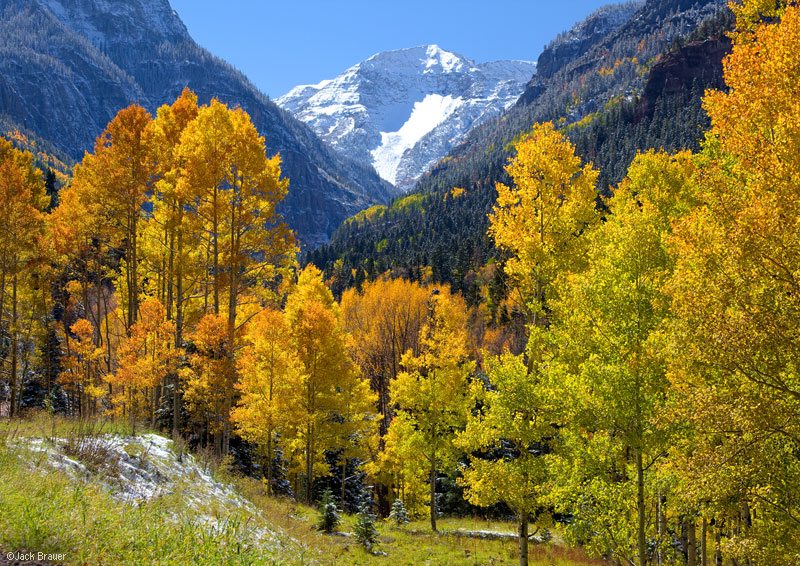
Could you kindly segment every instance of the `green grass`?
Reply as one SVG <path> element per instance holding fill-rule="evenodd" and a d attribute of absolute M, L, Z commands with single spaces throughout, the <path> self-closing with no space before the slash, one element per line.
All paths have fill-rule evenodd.
<path fill-rule="evenodd" d="M 361 549 L 352 537 L 324 535 L 313 528 L 318 519 L 318 510 L 287 499 L 279 499 L 265 496 L 259 482 L 242 477 L 230 478 L 242 494 L 260 509 L 269 523 L 275 525 L 306 547 L 313 549 L 310 555 L 323 564 L 350 565 L 414 566 L 421 565 L 512 565 L 518 563 L 516 540 L 489 540 L 451 535 L 447 531 L 464 530 L 490 530 L 508 533 L 514 532 L 516 525 L 506 522 L 464 518 L 441 518 L 437 522 L 440 533 L 431 533 L 428 519 L 419 519 L 399 528 L 386 521 L 379 521 L 375 524 L 381 539 L 375 550 L 385 552 L 388 556 L 374 556 Z M 530 566 L 600 566 L 606 562 L 588 558 L 582 550 L 561 547 L 553 544 L 531 545 L 529 554 Z M 352 532 L 357 516 L 343 514 L 339 531 Z"/>
<path fill-rule="evenodd" d="M 54 439 L 65 438 L 62 450 L 68 452 L 71 441 L 77 450 L 70 454 L 85 464 L 98 454 L 81 452 L 81 440 L 109 433 L 129 434 L 128 424 L 96 421 L 83 422 L 38 414 L 26 419 L 0 422 L 0 548 L 3 552 L 24 551 L 66 555 L 66 564 L 172 565 L 269 564 L 297 564 L 295 549 L 273 548 L 273 544 L 258 545 L 253 543 L 255 530 L 266 526 L 262 519 L 244 511 L 215 516 L 214 503 L 210 501 L 204 518 L 182 506 L 180 490 L 142 505 L 127 504 L 115 499 L 96 481 L 80 481 L 45 464 L 46 454 L 28 448 L 28 438 Z M 208 519 L 216 520 L 216 528 L 209 528 Z"/>
<path fill-rule="evenodd" d="M 442 518 L 439 522 L 440 534 L 430 532 L 428 521 L 421 519 L 399 528 L 380 520 L 376 525 L 380 538 L 376 550 L 388 556 L 370 555 L 351 537 L 325 535 L 316 530 L 318 511 L 291 500 L 267 497 L 260 481 L 233 475 L 223 465 L 214 473 L 218 480 L 233 483 L 239 493 L 254 504 L 256 512 L 244 508 L 229 512 L 210 502 L 190 510 L 179 484 L 172 493 L 139 505 L 126 504 L 112 497 L 97 479 L 80 481 L 45 464 L 45 454 L 26 447 L 28 437 L 47 439 L 89 436 L 111 432 L 128 433 L 125 424 L 82 423 L 40 415 L 31 419 L 0 423 L 0 550 L 66 554 L 66 564 L 145 564 L 162 565 L 313 564 L 401 566 L 408 565 L 501 565 L 517 563 L 516 540 L 488 540 L 456 536 L 446 532 L 460 529 L 514 532 L 514 524 L 473 519 Z M 604 563 L 588 559 L 582 551 L 550 544 L 530 546 L 530 566 L 588 566 Z M 276 533 L 281 542 L 256 543 L 253 534 L 267 527 Z M 344 515 L 340 530 L 351 533 L 357 517 Z M 97 453 L 83 454 L 79 450 L 75 458 L 97 458 Z M 204 522 L 213 517 L 219 528 L 211 529 Z"/>
<path fill-rule="evenodd" d="M 84 436 L 96 436 L 102 434 L 110 434 L 129 435 L 133 433 L 128 419 L 96 418 L 85 420 L 71 418 L 55 415 L 51 415 L 44 411 L 34 411 L 19 419 L 0 419 L 0 442 L 9 437 L 66 438 Z M 157 432 L 137 424 L 136 434 L 141 434 Z"/>
<path fill-rule="evenodd" d="M 252 518 L 243 515 L 220 518 L 219 529 L 210 529 L 193 518 L 183 515 L 179 504 L 170 505 L 167 499 L 137 506 L 122 503 L 114 499 L 99 485 L 77 481 L 58 471 L 47 471 L 35 454 L 24 449 L 2 446 L 0 452 L 0 546 L 3 551 L 26 551 L 65 554 L 67 564 L 191 564 L 206 565 L 229 564 L 278 564 L 291 563 L 269 548 L 260 548 L 248 542 L 253 527 Z"/>

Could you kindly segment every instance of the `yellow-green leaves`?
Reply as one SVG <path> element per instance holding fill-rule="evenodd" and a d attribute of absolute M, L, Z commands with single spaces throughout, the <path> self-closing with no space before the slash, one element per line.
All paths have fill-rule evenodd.
<path fill-rule="evenodd" d="M 745 43 L 751 39 L 753 34 L 763 21 L 778 18 L 783 14 L 790 3 L 786 0 L 737 0 L 729 2 L 729 6 L 736 16 L 736 23 L 737 33 L 734 35 L 739 43 Z"/>
<path fill-rule="evenodd" d="M 464 470 L 462 484 L 467 487 L 466 496 L 475 505 L 487 506 L 503 502 L 517 513 L 535 514 L 540 505 L 540 499 L 546 475 L 544 452 L 547 441 L 555 432 L 551 419 L 553 413 L 548 399 L 541 384 L 539 375 L 529 372 L 522 357 L 506 354 L 500 357 L 486 359 L 489 389 L 484 390 L 481 381 L 476 382 L 475 392 L 482 405 L 482 409 L 470 417 L 463 433 L 458 436 L 458 445 L 467 452 L 473 452 L 469 467 Z M 518 454 L 512 458 L 506 456 L 486 458 L 473 453 L 489 454 L 498 448 Z"/>
<path fill-rule="evenodd" d="M 465 306 L 461 298 L 436 290 L 429 296 L 428 315 L 423 328 L 419 355 L 414 355 L 410 350 L 402 358 L 403 371 L 390 386 L 392 400 L 399 410 L 389 429 L 402 426 L 407 436 L 400 441 L 400 445 L 417 445 L 419 450 L 412 451 L 410 465 L 428 470 L 431 483 L 430 508 L 432 527 L 435 531 L 435 475 L 440 466 L 453 463 L 455 430 L 464 424 L 471 405 L 468 383 L 469 377 L 475 366 L 474 362 L 468 360 Z"/>
<path fill-rule="evenodd" d="M 499 182 L 497 203 L 491 215 L 489 232 L 498 247 L 509 251 L 512 256 L 506 266 L 506 271 L 514 280 L 531 313 L 531 321 L 539 324 L 544 313 L 543 300 L 544 287 L 553 281 L 560 272 L 576 269 L 582 258 L 582 240 L 578 237 L 595 218 L 595 185 L 598 173 L 588 164 L 583 167 L 571 143 L 549 123 L 536 125 L 529 135 L 516 145 L 517 155 L 505 168 L 515 183 L 511 188 Z"/>
<path fill-rule="evenodd" d="M 570 509 L 580 517 L 576 525 L 594 521 L 606 523 L 613 492 L 635 493 L 636 503 L 615 508 L 616 523 L 627 523 L 629 532 L 636 535 L 617 540 L 598 530 L 595 545 L 613 545 L 605 549 L 619 556 L 637 556 L 639 565 L 646 562 L 646 536 L 656 523 L 644 513 L 647 501 L 656 496 L 646 488 L 655 465 L 668 447 L 666 433 L 656 419 L 667 395 L 666 358 L 662 337 L 670 318 L 669 301 L 662 295 L 662 287 L 672 271 L 673 262 L 665 243 L 673 221 L 691 208 L 692 193 L 690 180 L 694 168 L 691 156 L 649 152 L 638 156 L 630 166 L 629 174 L 608 202 L 610 215 L 585 236 L 588 247 L 588 266 L 584 271 L 563 277 L 559 282 L 558 301 L 554 304 L 561 363 L 572 376 L 561 396 L 576 406 L 569 427 L 561 432 L 562 446 L 558 459 L 560 504 L 580 501 L 579 493 L 590 483 L 599 502 Z M 589 459 L 603 454 L 591 446 L 598 441 L 626 458 L 594 462 Z"/>

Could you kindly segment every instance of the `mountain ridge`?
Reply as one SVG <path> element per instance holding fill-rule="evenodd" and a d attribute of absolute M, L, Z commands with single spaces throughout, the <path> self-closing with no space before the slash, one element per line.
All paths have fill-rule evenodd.
<path fill-rule="evenodd" d="M 232 106 L 242 106 L 265 139 L 267 154 L 281 153 L 284 175 L 290 179 L 291 190 L 279 209 L 305 245 L 312 247 L 324 243 L 343 219 L 364 208 L 387 201 L 397 192 L 368 166 L 334 152 L 307 127 L 274 104 L 241 73 L 194 42 L 179 17 L 165 0 L 3 0 L 0 4 L 0 54 L 0 110 L 6 123 L 16 124 L 52 143 L 78 161 L 118 110 L 137 101 L 153 114 L 159 106 L 171 103 L 188 85 L 204 104 L 215 98 Z"/>

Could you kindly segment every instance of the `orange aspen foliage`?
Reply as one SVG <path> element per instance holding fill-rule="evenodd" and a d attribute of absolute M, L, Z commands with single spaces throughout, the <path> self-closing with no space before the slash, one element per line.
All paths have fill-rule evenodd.
<path fill-rule="evenodd" d="M 158 299 L 151 298 L 142 302 L 140 307 L 141 315 L 140 320 L 131 327 L 130 335 L 126 337 L 119 348 L 119 368 L 108 380 L 116 388 L 113 397 L 118 412 L 125 411 L 133 424 L 138 419 L 147 418 L 153 425 L 155 412 L 158 402 L 157 390 L 169 372 L 174 371 L 180 352 L 175 349 L 173 343 L 174 323 L 166 319 L 165 308 Z"/>
<path fill-rule="evenodd" d="M 95 143 L 94 154 L 86 154 L 81 164 L 75 167 L 73 188 L 77 193 L 77 200 L 98 220 L 94 227 L 102 232 L 93 236 L 123 251 L 123 268 L 119 274 L 125 317 L 125 327 L 129 330 L 137 320 L 140 291 L 138 245 L 139 225 L 144 214 L 143 209 L 156 172 L 154 162 L 151 158 L 150 135 L 151 116 L 139 105 L 135 104 L 120 111 Z"/>
<path fill-rule="evenodd" d="M 43 212 L 49 201 L 40 172 L 32 165 L 33 157 L 30 153 L 16 150 L 10 142 L 0 137 L 0 226 L 0 321 L 6 324 L 10 335 L 11 347 L 8 359 L 4 359 L 9 377 L 11 398 L 10 415 L 14 415 L 18 406 L 20 389 L 18 381 L 19 365 L 19 342 L 20 330 L 19 296 L 33 272 L 40 255 L 41 241 L 45 228 Z"/>
<path fill-rule="evenodd" d="M 389 385 L 401 370 L 400 364 L 402 356 L 409 350 L 418 353 L 420 333 L 426 317 L 429 291 L 417 283 L 399 279 L 381 279 L 363 284 L 361 293 L 353 287 L 344 291 L 341 302 L 343 325 L 349 336 L 348 348 L 352 357 L 379 396 L 379 411 L 382 416 L 381 434 L 386 433 L 393 414 L 389 396 Z"/>
<path fill-rule="evenodd" d="M 69 334 L 64 337 L 67 353 L 62 362 L 64 367 L 59 379 L 71 397 L 76 400 L 72 408 L 73 414 L 79 413 L 82 417 L 87 417 L 96 410 L 96 401 L 105 395 L 107 389 L 100 378 L 98 363 L 102 356 L 102 350 L 94 346 L 94 327 L 87 319 L 79 319 L 70 328 L 73 338 Z"/>
<path fill-rule="evenodd" d="M 208 432 L 214 436 L 215 450 L 222 455 L 222 442 L 223 432 L 228 424 L 229 401 L 235 380 L 235 369 L 233 365 L 233 344 L 229 339 L 227 321 L 222 317 L 209 313 L 201 319 L 192 333 L 188 338 L 193 345 L 193 351 L 188 357 L 190 366 L 179 370 L 184 386 L 184 396 L 192 421 L 207 427 Z"/>
<path fill-rule="evenodd" d="M 800 7 L 792 4 L 780 16 L 743 31 L 723 67 L 729 92 L 708 92 L 704 102 L 712 123 L 697 175 L 699 206 L 676 226 L 671 243 L 676 262 L 675 273 L 666 287 L 679 320 L 678 339 L 684 354 L 674 362 L 672 370 L 673 387 L 685 399 L 677 409 L 695 428 L 690 457 L 681 454 L 686 493 L 696 500 L 708 502 L 721 519 L 746 517 L 746 527 L 726 544 L 726 553 L 741 563 L 768 564 L 795 564 L 800 553 L 800 538 L 797 525 L 800 471 L 795 455 L 800 449 L 800 342 L 796 328 L 800 306 L 800 134 L 800 72 L 796 54 L 800 39 Z M 779 7 L 776 3 L 744 2 L 737 7 L 757 20 L 764 14 L 763 6 Z"/>

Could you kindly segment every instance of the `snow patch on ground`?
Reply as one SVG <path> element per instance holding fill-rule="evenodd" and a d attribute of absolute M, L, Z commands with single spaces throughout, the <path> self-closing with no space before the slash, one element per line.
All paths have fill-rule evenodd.
<path fill-rule="evenodd" d="M 400 129 L 394 132 L 380 132 L 381 138 L 381 144 L 371 152 L 374 167 L 381 177 L 390 182 L 395 183 L 399 164 L 405 152 L 416 145 L 422 138 L 456 111 L 463 103 L 463 99 L 448 95 L 428 94 L 423 100 L 415 103 L 410 116 Z"/>
<path fill-rule="evenodd" d="M 65 439 L 25 439 L 26 449 L 43 456 L 42 464 L 66 473 L 80 481 L 95 481 L 104 488 L 115 498 L 126 503 L 137 505 L 162 497 L 178 495 L 184 514 L 211 528 L 220 528 L 231 513 L 242 511 L 254 515 L 260 515 L 259 510 L 249 501 L 238 494 L 231 485 L 220 482 L 190 454 L 185 453 L 179 456 L 173 449 L 171 440 L 156 434 L 144 434 L 135 436 L 103 435 L 69 442 Z M 263 528 L 254 530 L 252 535 L 257 541 L 280 541 L 273 531 Z M 73 446 L 78 442 L 85 442 L 85 457 L 72 455 L 69 445 Z"/>

